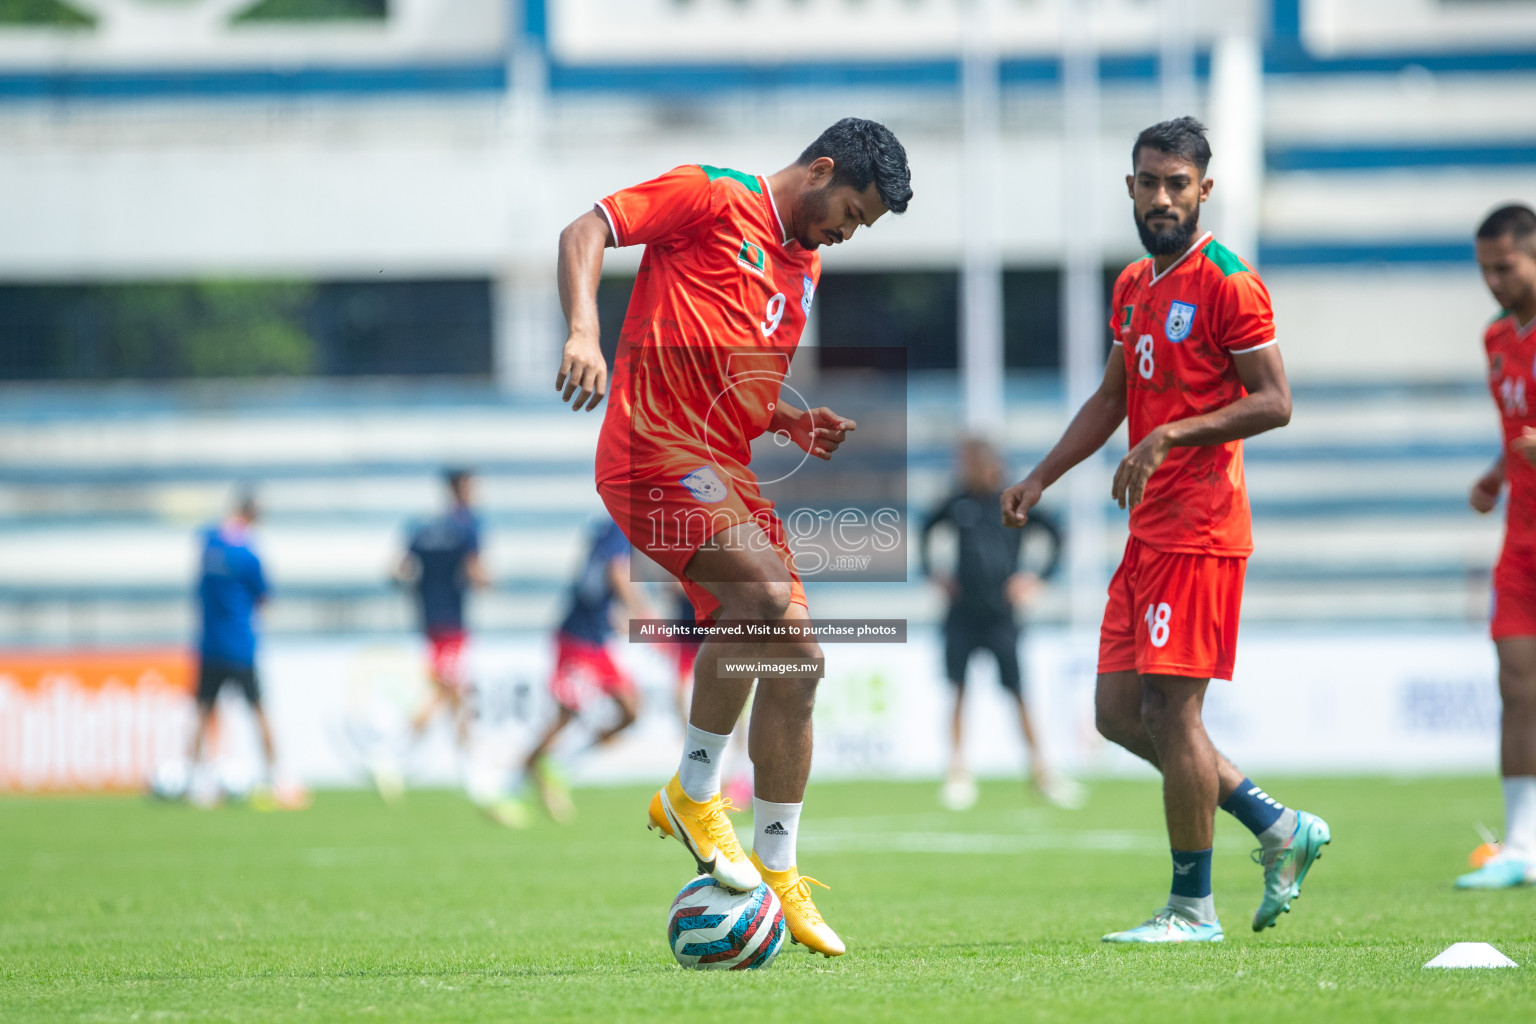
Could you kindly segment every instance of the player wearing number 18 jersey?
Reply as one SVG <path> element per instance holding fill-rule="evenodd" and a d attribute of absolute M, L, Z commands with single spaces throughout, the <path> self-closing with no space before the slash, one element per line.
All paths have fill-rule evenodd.
<path fill-rule="evenodd" d="M 1232 677 L 1246 559 L 1253 549 L 1241 440 L 1290 421 L 1290 394 L 1276 341 L 1269 295 L 1253 269 L 1199 228 L 1199 211 L 1214 183 L 1204 175 L 1211 155 L 1202 124 L 1189 117 L 1146 128 L 1133 145 L 1133 173 L 1126 178 L 1139 233 L 1150 254 L 1126 267 L 1112 291 L 1114 346 L 1099 391 L 1084 405 L 1056 446 L 1026 478 L 1003 494 L 1003 522 L 1021 526 L 1046 487 L 1101 446 L 1127 418 L 1132 446 L 1116 472 L 1112 496 L 1130 512 L 1130 538 L 1110 588 L 1101 634 L 1096 701 L 1099 732 L 1161 769 L 1173 867 L 1168 903 L 1143 925 L 1104 936 L 1112 942 L 1222 941 L 1210 883 L 1214 814 L 1218 804 L 1252 830 L 1260 843 L 1266 890 L 1252 922 L 1255 932 L 1272 925 L 1291 902 L 1329 835 L 1326 822 L 1275 802 L 1214 749 L 1200 716 L 1209 679 Z"/>
<path fill-rule="evenodd" d="M 767 177 L 705 165 L 689 165 L 606 197 L 561 236 L 559 282 L 570 333 L 556 385 L 575 408 L 595 408 L 605 392 L 606 370 L 598 343 L 595 295 L 605 246 L 644 244 L 646 249 L 619 341 L 613 389 L 598 445 L 598 493 L 633 545 L 679 578 L 700 619 L 724 625 L 809 618 L 785 530 L 750 469 L 751 441 L 770 430 L 823 460 L 831 456 L 856 425 L 827 408 L 799 409 L 785 380 L 820 277 L 819 245 L 841 243 L 889 211 L 903 213 L 912 193 L 904 148 L 883 124 L 847 117 L 824 132 L 792 165 Z M 686 741 L 677 775 L 650 801 L 649 826 L 681 841 L 703 870 L 731 889 L 752 889 L 765 880 L 778 892 L 794 939 L 830 957 L 844 952 L 843 942 L 821 918 L 795 860 L 795 840 L 810 760 L 815 677 L 761 679 L 753 705 L 751 729 L 755 781 L 753 854 L 746 856 L 725 813 L 732 805 L 720 796 L 720 758 L 751 689 L 752 679 L 720 678 L 721 659 L 776 657 L 820 659 L 814 639 L 775 644 L 707 641 L 698 653 Z"/>
<path fill-rule="evenodd" d="M 1102 639 L 1099 671 L 1231 679 L 1245 565 L 1253 547 L 1240 438 L 1219 443 L 1171 448 L 1130 511 L 1130 538 L 1123 563 L 1112 584 Z M 1111 308 L 1115 353 L 1125 358 L 1126 405 L 1131 445 L 1139 444 L 1160 426 L 1229 406 L 1246 394 L 1232 358 L 1276 345 L 1269 295 L 1259 277 L 1207 232 L 1161 271 L 1150 254 L 1126 267 L 1115 283 Z"/>

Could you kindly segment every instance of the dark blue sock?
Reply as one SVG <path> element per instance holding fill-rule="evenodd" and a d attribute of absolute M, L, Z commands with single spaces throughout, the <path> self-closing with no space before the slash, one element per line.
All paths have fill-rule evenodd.
<path fill-rule="evenodd" d="M 1284 806 L 1271 798 L 1246 776 L 1229 797 L 1221 804 L 1221 808 L 1234 816 L 1257 837 L 1277 821 L 1285 810 Z"/>
<path fill-rule="evenodd" d="M 1197 899 L 1210 896 L 1212 892 L 1211 881 L 1212 849 L 1198 851 L 1172 851 L 1173 875 L 1171 890 L 1172 895 Z"/>

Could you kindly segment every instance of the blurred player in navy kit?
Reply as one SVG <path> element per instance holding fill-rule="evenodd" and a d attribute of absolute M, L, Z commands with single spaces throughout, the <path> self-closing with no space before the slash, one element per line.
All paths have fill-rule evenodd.
<path fill-rule="evenodd" d="M 254 494 L 241 492 L 223 523 L 205 528 L 198 534 L 201 548 L 198 593 L 200 619 L 197 724 L 190 748 L 189 761 L 195 783 L 218 696 L 224 685 L 235 685 L 251 708 L 258 730 L 263 757 L 263 773 L 252 796 L 253 804 L 275 806 L 272 787 L 277 761 L 272 729 L 263 706 L 256 666 L 255 612 L 267 598 L 268 589 L 261 563 L 252 545 L 251 530 L 259 515 Z M 296 786 L 283 791 L 285 803 L 302 800 Z M 194 796 L 206 788 L 194 783 Z"/>
<path fill-rule="evenodd" d="M 638 586 L 629 578 L 631 544 L 614 520 L 604 517 L 589 534 L 582 565 L 569 591 L 567 611 L 555 633 L 555 665 L 548 685 L 558 708 L 557 715 L 528 756 L 523 770 L 532 779 L 545 808 L 556 821 L 569 822 L 575 813 L 564 783 L 550 770 L 549 754 L 560 735 L 578 716 L 593 689 L 613 701 L 619 718 L 593 735 L 591 747 L 606 745 L 635 722 L 638 712 L 638 696 L 632 676 L 613 658 L 607 644 L 615 633 L 615 602 L 629 618 L 643 618 L 649 613 Z M 520 781 L 512 786 L 514 793 L 523 788 Z"/>
<path fill-rule="evenodd" d="M 447 708 L 455 722 L 457 742 L 462 753 L 467 748 L 472 710 L 468 701 L 470 685 L 463 668 L 466 642 L 465 599 L 470 588 L 487 588 L 491 583 L 480 558 L 480 525 L 473 511 L 474 477 L 468 470 L 452 469 L 443 474 L 451 505 L 446 512 L 415 526 L 408 535 L 406 552 L 396 572 L 397 579 L 415 589 L 420 623 L 429 647 L 429 673 L 433 691 L 412 719 L 412 732 L 420 736 L 439 712 Z"/>
<path fill-rule="evenodd" d="M 1021 629 L 1018 614 L 1058 565 L 1061 546 L 1060 532 L 1051 520 L 1032 516 L 1025 531 L 1003 528 L 994 511 L 1003 489 L 1001 458 L 991 444 L 977 438 L 963 439 L 957 452 L 959 488 L 929 513 L 923 525 L 920 554 L 923 572 L 944 590 L 949 602 L 944 628 L 946 674 L 954 693 L 951 723 L 951 758 L 940 800 L 951 809 L 964 809 L 976 803 L 976 788 L 965 762 L 963 747 L 963 711 L 967 668 L 973 653 L 984 649 L 996 660 L 1001 686 L 1013 697 L 1030 762 L 1031 779 L 1037 790 L 1054 804 L 1074 807 L 1082 802 L 1081 788 L 1052 774 L 1044 759 L 1024 697 L 1018 649 Z M 953 528 L 959 540 L 954 572 L 934 569 L 930 551 L 931 533 L 942 524 Z M 1048 541 L 1049 553 L 1038 572 L 1020 571 L 1020 557 L 1030 528 Z"/>

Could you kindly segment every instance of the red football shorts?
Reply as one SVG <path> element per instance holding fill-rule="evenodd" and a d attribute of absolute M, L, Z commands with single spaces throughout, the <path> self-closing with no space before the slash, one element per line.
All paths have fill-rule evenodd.
<path fill-rule="evenodd" d="M 463 629 L 428 629 L 429 659 L 430 671 L 435 681 L 451 689 L 462 690 L 465 686 L 463 659 L 467 635 Z"/>
<path fill-rule="evenodd" d="M 636 690 L 631 676 L 615 662 L 608 647 L 562 633 L 556 633 L 555 666 L 549 682 L 550 693 L 561 706 L 579 712 L 592 688 L 608 696 L 631 694 Z"/>
<path fill-rule="evenodd" d="M 1536 636 L 1536 554 L 1529 552 L 1514 553 L 1506 549 L 1501 555 L 1493 573 L 1493 596 L 1490 632 L 1494 640 L 1520 636 Z"/>
<path fill-rule="evenodd" d="M 1246 558 L 1159 552 L 1130 537 L 1122 562 L 1111 580 L 1101 634 L 1098 672 L 1124 672 L 1231 680 L 1234 667 Z"/>
<path fill-rule="evenodd" d="M 616 479 L 598 483 L 598 491 L 608 511 L 634 547 L 677 578 L 693 606 L 700 622 L 712 621 L 721 605 L 709 591 L 684 575 L 687 564 L 713 535 L 745 523 L 757 523 L 790 572 L 792 583 L 791 603 L 808 607 L 803 585 L 796 571 L 786 531 L 771 502 L 761 495 L 755 476 L 740 466 L 727 472 L 692 456 L 672 462 L 663 469 L 647 472 L 644 479 Z"/>

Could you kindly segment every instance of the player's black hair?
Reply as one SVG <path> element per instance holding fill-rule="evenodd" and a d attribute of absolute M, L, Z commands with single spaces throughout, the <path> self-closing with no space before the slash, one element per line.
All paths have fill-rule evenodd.
<path fill-rule="evenodd" d="M 1486 217 L 1477 230 L 1476 238 L 1480 240 L 1492 240 L 1509 236 L 1516 245 L 1529 249 L 1536 234 L 1536 211 L 1523 204 L 1509 204 L 1493 211 Z"/>
<path fill-rule="evenodd" d="M 882 201 L 893 214 L 904 213 L 913 194 L 906 151 L 891 131 L 881 123 L 847 116 L 827 128 L 798 158 L 799 165 L 808 165 L 818 158 L 827 157 L 834 162 L 832 184 L 847 185 L 861 192 L 873 182 Z"/>
<path fill-rule="evenodd" d="M 1144 147 L 1149 147 L 1187 160 L 1195 164 L 1201 174 L 1205 173 L 1212 155 L 1206 136 L 1206 126 L 1193 116 L 1183 116 L 1155 124 L 1143 130 L 1137 137 L 1132 150 L 1132 165 L 1134 169 L 1140 150 Z"/>
<path fill-rule="evenodd" d="M 442 474 L 443 481 L 450 490 L 457 492 L 462 483 L 471 478 L 474 474 L 470 469 L 462 467 L 452 467 L 444 470 Z"/>

